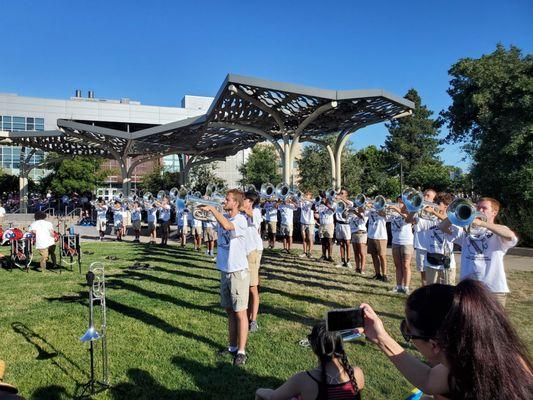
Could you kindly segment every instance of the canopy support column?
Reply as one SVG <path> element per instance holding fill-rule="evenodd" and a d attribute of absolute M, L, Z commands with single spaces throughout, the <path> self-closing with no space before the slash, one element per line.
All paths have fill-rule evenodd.
<path fill-rule="evenodd" d="M 335 179 L 335 183 L 334 188 L 338 191 L 340 190 L 342 185 L 341 172 L 341 168 L 342 152 L 348 139 L 352 132 L 350 131 L 345 131 L 340 133 L 337 139 L 335 146 L 335 175 L 334 173 Z"/>
<path fill-rule="evenodd" d="M 337 184 L 335 183 L 337 182 L 336 177 L 336 165 L 334 152 L 332 148 L 327 142 L 316 139 L 309 138 L 305 138 L 304 142 L 308 142 L 323 146 L 324 146 L 328 153 L 330 161 L 331 175 L 331 186 L 335 188 Z"/>

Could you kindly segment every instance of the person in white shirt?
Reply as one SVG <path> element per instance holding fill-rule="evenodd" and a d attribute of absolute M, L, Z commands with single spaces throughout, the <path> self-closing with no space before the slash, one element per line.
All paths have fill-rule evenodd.
<path fill-rule="evenodd" d="M 140 242 L 141 224 L 141 219 L 142 215 L 141 212 L 142 210 L 138 201 L 135 201 L 130 209 L 131 213 L 131 218 L 132 226 L 134 233 L 134 242 Z"/>
<path fill-rule="evenodd" d="M 298 257 L 303 258 L 311 258 L 312 251 L 314 239 L 314 230 L 315 224 L 314 209 L 312 199 L 312 192 L 308 191 L 304 194 L 304 199 L 299 202 L 298 206 L 300 209 L 300 220 L 301 230 L 303 249 L 303 253 Z"/>
<path fill-rule="evenodd" d="M 3 222 L 6 214 L 6 212 L 5 208 L 4 208 L 2 203 L 0 203 L 0 227 Z"/>
<path fill-rule="evenodd" d="M 161 246 L 166 246 L 168 241 L 168 237 L 170 233 L 170 228 L 171 208 L 168 196 L 164 196 L 161 203 L 158 204 L 159 217 L 161 221 L 160 227 L 161 231 Z"/>
<path fill-rule="evenodd" d="M 192 220 L 192 230 L 194 242 L 194 250 L 198 252 L 201 250 L 202 241 L 203 229 L 202 221 L 198 220 L 193 217 Z"/>
<path fill-rule="evenodd" d="M 477 217 L 472 223 L 472 227 L 476 232 L 469 234 L 465 230 L 451 224 L 451 221 L 447 218 L 440 224 L 440 229 L 447 234 L 449 239 L 461 245 L 461 269 L 460 280 L 469 278 L 483 282 L 503 306 L 505 306 L 507 293 L 509 293 L 503 261 L 504 256 L 510 248 L 516 246 L 518 239 L 515 233 L 507 226 L 495 223 L 495 219 L 500 211 L 500 204 L 495 198 L 483 197 L 476 204 L 477 211 L 484 215 L 485 221 Z"/>
<path fill-rule="evenodd" d="M 258 207 L 259 197 L 256 192 L 246 192 L 245 196 L 243 209 L 247 217 L 248 225 L 248 233 L 246 238 L 247 242 L 247 256 L 250 274 L 250 290 L 248 309 L 249 332 L 256 332 L 259 328 L 257 318 L 260 300 L 259 295 L 259 274 L 260 264 L 263 248 L 263 243 L 260 234 L 260 230 L 262 219 L 261 211 Z"/>
<path fill-rule="evenodd" d="M 426 278 L 425 268 L 426 260 L 426 255 L 427 249 L 423 248 L 421 242 L 426 240 L 422 236 L 426 234 L 420 231 L 426 231 L 426 226 L 431 221 L 426 219 L 421 225 L 415 222 L 414 225 L 414 239 L 415 259 L 415 263 L 417 270 L 421 275 L 421 282 L 422 286 L 427 285 Z M 432 189 L 426 189 L 423 194 L 424 201 L 429 202 L 434 202 L 436 191 Z M 433 221 L 435 225 L 438 223 L 438 219 Z"/>
<path fill-rule="evenodd" d="M 353 268 L 350 262 L 350 247 L 349 243 L 351 238 L 351 232 L 349 223 L 347 213 L 343 212 L 338 212 L 336 208 L 335 213 L 336 226 L 335 229 L 335 236 L 340 248 L 341 264 L 336 265 L 339 267 Z M 344 203 L 346 210 L 353 207 L 353 203 L 348 198 L 348 191 L 343 187 L 337 197 L 336 196 L 337 206 L 340 202 Z"/>
<path fill-rule="evenodd" d="M 124 224 L 124 217 L 122 205 L 120 201 L 115 201 L 114 204 L 112 211 L 113 211 L 113 223 L 116 235 L 116 237 L 117 241 L 122 241 L 122 237 Z"/>
<path fill-rule="evenodd" d="M 215 245 L 215 241 L 217 240 L 217 232 L 218 224 L 214 216 L 211 220 L 205 221 L 205 225 L 203 231 L 203 239 L 206 244 L 207 248 L 206 253 L 210 257 L 214 257 L 214 249 Z M 213 262 L 215 259 L 213 258 Z"/>
<path fill-rule="evenodd" d="M 273 249 L 275 246 L 277 230 L 278 212 L 278 208 L 279 202 L 270 201 L 265 202 L 263 207 L 265 211 L 265 220 L 267 224 L 267 232 L 269 243 L 269 249 Z"/>
<path fill-rule="evenodd" d="M 451 285 L 455 285 L 455 259 L 453 255 L 453 244 L 439 228 L 440 222 L 446 218 L 446 211 L 448 206 L 453 200 L 453 195 L 442 192 L 431 198 L 431 202 L 437 204 L 438 208 L 430 207 L 425 207 L 423 211 L 425 215 L 421 213 L 409 213 L 409 217 L 405 220 L 413 223 L 415 228 L 414 237 L 415 251 L 418 263 L 418 257 L 423 262 L 422 281 L 422 286 L 429 284 L 438 283 Z"/>
<path fill-rule="evenodd" d="M 394 205 L 389 206 L 390 209 L 395 211 L 396 213 L 389 215 L 386 219 L 391 222 L 392 244 L 392 252 L 396 273 L 396 285 L 392 290 L 392 292 L 409 294 L 409 289 L 411 277 L 411 260 L 414 252 L 413 241 L 414 241 L 412 223 L 408 220 L 409 214 L 405 206 L 402 201 L 401 196 L 397 196 L 397 200 L 398 206 Z"/>
<path fill-rule="evenodd" d="M 247 257 L 246 238 L 248 223 L 245 216 L 240 212 L 243 206 L 244 197 L 242 192 L 236 189 L 232 189 L 227 192 L 223 206 L 224 214 L 220 213 L 215 207 L 202 205 L 201 208 L 212 213 L 219 224 L 218 235 L 217 267 L 221 272 L 221 304 L 226 310 L 228 318 L 229 346 L 221 350 L 218 354 L 222 356 L 230 354 L 233 356 L 233 364 L 237 366 L 246 364 L 247 358 L 245 350 L 249 328 L 247 311 L 249 299 L 250 276 Z"/>
<path fill-rule="evenodd" d="M 386 226 L 386 217 L 383 211 L 376 212 L 375 210 L 369 210 L 364 213 L 368 218 L 368 225 L 367 242 L 368 254 L 371 254 L 372 259 L 375 271 L 373 278 L 384 282 L 388 282 L 387 269 L 387 262 L 386 253 L 388 237 Z"/>
<path fill-rule="evenodd" d="M 281 220 L 280 229 L 280 233 L 282 237 L 284 251 L 289 254 L 290 254 L 292 244 L 293 226 L 293 218 L 294 212 L 297 208 L 295 204 L 291 200 L 287 200 L 278 206 L 278 210 L 280 211 Z"/>
<path fill-rule="evenodd" d="M 188 227 L 189 229 L 189 210 L 186 208 L 184 208 L 184 203 L 177 204 L 176 211 L 176 219 L 178 230 L 178 235 L 180 239 L 180 247 L 185 247 L 187 239 L 187 236 L 189 232 Z"/>
<path fill-rule="evenodd" d="M 157 233 L 157 220 L 158 208 L 154 201 L 152 205 L 147 208 L 147 217 L 148 231 L 150 239 L 150 244 L 154 244 L 156 243 Z"/>
<path fill-rule="evenodd" d="M 99 198 L 95 208 L 96 208 L 97 214 L 97 228 L 99 232 L 100 239 L 98 240 L 103 241 L 105 235 L 107 224 L 107 215 L 108 207 L 103 199 L 104 198 Z"/>
<path fill-rule="evenodd" d="M 317 208 L 316 216 L 319 220 L 319 234 L 322 246 L 322 255 L 320 259 L 322 261 L 334 262 L 334 261 L 331 255 L 332 249 L 332 242 L 334 234 L 334 215 L 335 211 L 329 200 L 323 194 L 322 198 L 322 202 Z"/>
<path fill-rule="evenodd" d="M 45 220 L 47 215 L 44 211 L 37 211 L 34 216 L 35 220 L 27 229 L 35 235 L 35 247 L 39 252 L 41 256 L 39 272 L 42 272 L 46 270 L 46 264 L 49 256 L 50 257 L 54 266 L 56 265 L 55 245 L 54 232 L 53 226 L 51 222 Z"/>
<path fill-rule="evenodd" d="M 364 275 L 366 267 L 367 239 L 367 230 L 366 226 L 368 219 L 363 208 L 360 207 L 355 210 L 355 212 L 349 220 L 351 235 L 351 241 L 353 248 L 356 267 L 356 272 Z"/>

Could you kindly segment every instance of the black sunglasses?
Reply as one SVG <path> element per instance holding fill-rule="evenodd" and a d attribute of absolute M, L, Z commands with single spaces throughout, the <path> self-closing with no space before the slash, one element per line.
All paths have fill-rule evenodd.
<path fill-rule="evenodd" d="M 427 341 L 431 339 L 432 338 L 428 336 L 411 334 L 408 329 L 406 320 L 405 319 L 401 321 L 400 326 L 400 330 L 402 335 L 404 339 L 407 343 L 411 342 L 411 340 L 415 339 Z"/>

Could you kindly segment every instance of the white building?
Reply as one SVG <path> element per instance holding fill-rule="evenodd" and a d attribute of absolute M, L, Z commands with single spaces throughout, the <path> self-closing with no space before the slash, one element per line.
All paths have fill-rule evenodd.
<path fill-rule="evenodd" d="M 186 95 L 182 100 L 181 107 L 168 107 L 144 105 L 139 102 L 124 98 L 117 100 L 95 98 L 94 93 L 89 91 L 86 97 L 82 97 L 81 91 L 77 90 L 75 96 L 68 99 L 52 99 L 20 96 L 16 94 L 0 93 L 0 131 L 51 130 L 57 129 L 56 123 L 57 119 L 70 119 L 85 123 L 98 122 L 109 123 L 110 127 L 123 130 L 136 130 L 152 126 L 164 124 L 191 117 L 200 115 L 206 112 L 214 98 L 208 97 Z M 226 181 L 229 187 L 236 186 L 240 176 L 237 169 L 247 157 L 249 150 L 244 150 L 222 162 L 218 162 L 217 175 Z M 0 166 L 4 172 L 16 175 L 19 173 L 20 147 L 10 146 L 0 146 Z M 163 159 L 162 163 L 167 170 L 179 171 L 179 165 L 176 161 L 178 157 L 168 156 Z M 47 170 L 35 169 L 30 173 L 30 178 L 37 180 L 46 174 Z M 39 150 L 31 159 L 30 164 L 37 164 L 43 160 L 45 154 Z"/>

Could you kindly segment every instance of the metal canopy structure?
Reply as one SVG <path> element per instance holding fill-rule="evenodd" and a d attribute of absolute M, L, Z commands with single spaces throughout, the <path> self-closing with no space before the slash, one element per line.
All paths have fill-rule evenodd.
<path fill-rule="evenodd" d="M 192 151 L 198 154 L 207 154 L 230 149 L 236 150 L 249 147 L 260 141 L 268 140 L 274 145 L 283 163 L 283 182 L 291 183 L 291 174 L 296 148 L 299 142 L 310 141 L 324 145 L 328 148 L 332 169 L 332 185 L 338 188 L 341 184 L 341 154 L 347 140 L 352 133 L 366 126 L 410 115 L 415 105 L 410 101 L 381 90 L 356 90 L 340 91 L 321 89 L 229 74 L 217 94 L 208 112 L 204 115 L 135 132 L 134 139 L 149 143 L 176 146 L 179 142 L 184 152 Z M 334 149 L 319 139 L 332 134 L 338 135 Z"/>
<path fill-rule="evenodd" d="M 117 124 L 96 121 L 90 123 L 61 119 L 57 121 L 58 130 L 41 132 L 30 131 L 20 132 L 9 132 L 6 137 L 12 144 L 57 153 L 63 157 L 79 155 L 103 157 L 118 160 L 121 170 L 124 191 L 129 193 L 129 181 L 134 168 L 141 163 L 170 154 L 181 154 L 180 165 L 183 177 L 194 166 L 225 158 L 262 141 L 271 141 L 282 161 L 284 183 L 291 183 L 295 152 L 300 142 L 310 142 L 325 145 L 330 156 L 332 184 L 336 189 L 341 187 L 341 153 L 350 135 L 366 126 L 410 115 L 415 105 L 410 101 L 379 89 L 339 91 L 315 88 L 229 74 L 224 81 L 206 114 L 158 126 L 139 125 L 130 133 L 130 125 L 122 123 L 117 125 L 127 130 L 113 129 Z M 337 135 L 336 145 L 331 146 L 322 139 L 328 135 Z M 126 160 L 131 157 L 136 160 L 128 167 Z"/>

